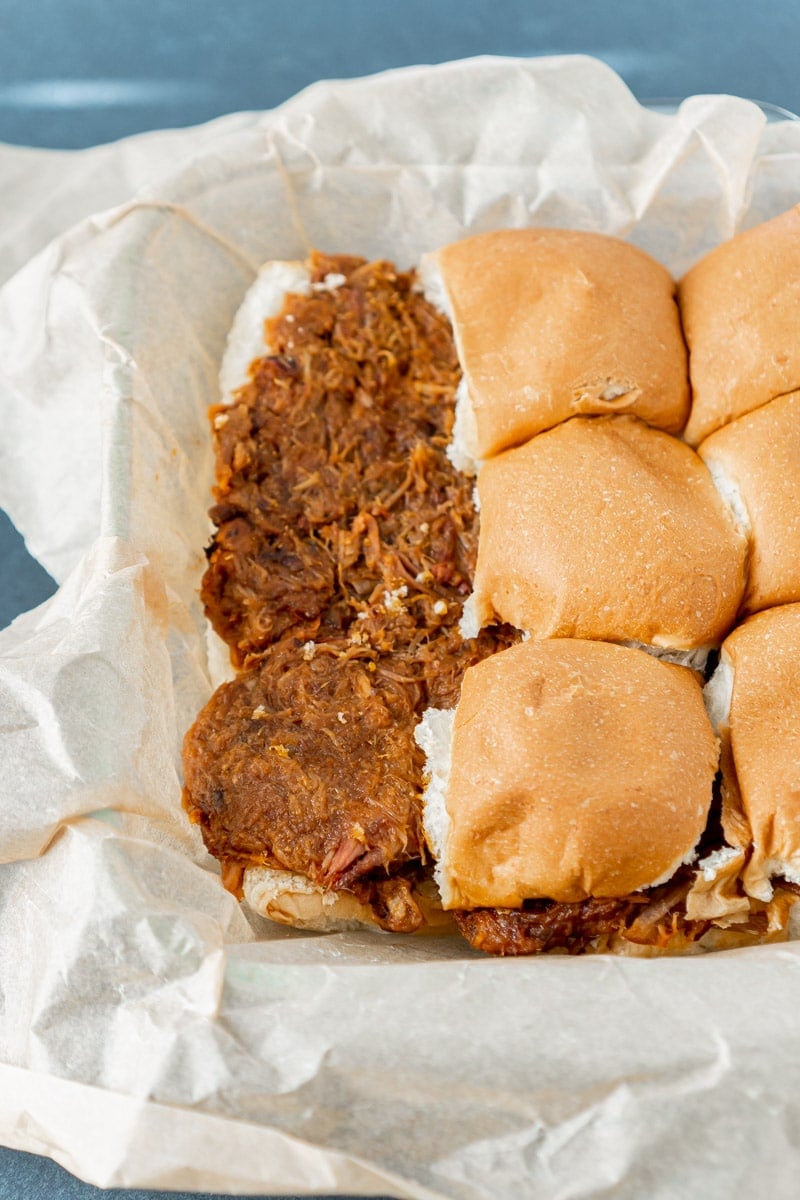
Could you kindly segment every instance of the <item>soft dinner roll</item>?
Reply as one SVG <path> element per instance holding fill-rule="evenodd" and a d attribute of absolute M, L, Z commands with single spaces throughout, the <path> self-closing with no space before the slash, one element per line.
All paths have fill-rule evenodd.
<path fill-rule="evenodd" d="M 776 399 L 715 432 L 700 445 L 698 452 L 709 468 L 723 495 L 734 495 L 737 506 L 744 510 L 751 539 L 748 579 L 743 605 L 744 611 L 750 613 L 769 607 L 800 601 L 800 395 L 799 391 Z"/>
<path fill-rule="evenodd" d="M 608 644 L 559 640 L 521 643 L 467 670 L 448 745 L 446 714 L 429 713 L 419 739 L 427 751 L 432 783 L 426 793 L 425 827 L 435 855 L 444 908 L 517 907 L 532 897 L 573 903 L 591 897 L 618 897 L 667 881 L 682 863 L 689 860 L 707 821 L 717 763 L 717 744 L 704 707 L 700 685 L 688 669 L 665 664 L 638 650 Z"/>
<path fill-rule="evenodd" d="M 484 463 L 478 478 L 481 513 L 481 533 L 470 618 L 474 626 L 503 620 L 538 637 L 571 637 L 637 641 L 661 647 L 688 649 L 720 642 L 734 621 L 743 590 L 746 541 L 720 497 L 705 466 L 687 445 L 630 417 L 576 418 Z"/>
<path fill-rule="evenodd" d="M 747 892 L 760 900 L 770 900 L 775 876 L 800 884 L 800 603 L 762 611 L 744 622 L 724 641 L 719 668 L 706 690 L 721 733 L 730 738 L 733 762 L 722 766 L 736 777 L 727 780 L 728 787 L 737 791 L 752 833 L 753 851 L 743 877 Z"/>
<path fill-rule="evenodd" d="M 800 388 L 800 210 L 799 206 L 720 245 L 691 268 L 679 285 L 679 300 L 684 330 L 689 347 L 693 400 L 684 438 L 695 446 L 716 429 L 778 396 Z"/>
<path fill-rule="evenodd" d="M 455 431 L 457 461 L 463 451 L 476 460 L 491 456 L 575 415 L 582 413 L 632 412 L 654 425 L 677 434 L 686 422 L 689 404 L 686 353 L 674 297 L 675 285 L 666 269 L 638 248 L 606 235 L 553 229 L 501 230 L 469 237 L 422 258 L 420 273 L 428 297 L 450 315 L 464 378 Z"/>

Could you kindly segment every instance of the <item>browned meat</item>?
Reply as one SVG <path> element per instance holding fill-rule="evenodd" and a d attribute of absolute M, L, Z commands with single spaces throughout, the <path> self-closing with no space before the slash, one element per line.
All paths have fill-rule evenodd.
<path fill-rule="evenodd" d="M 384 879 L 373 879 L 363 878 L 354 882 L 350 888 L 364 904 L 369 905 L 380 927 L 391 932 L 407 933 L 415 932 L 426 922 L 415 895 L 415 884 L 422 879 L 422 873 L 417 871 L 408 876 L 402 875 Z"/>
<path fill-rule="evenodd" d="M 312 262 L 315 282 L 334 272 L 348 277 L 342 287 L 289 298 L 281 316 L 267 324 L 274 355 L 257 360 L 233 407 L 212 409 L 217 455 L 213 542 L 202 590 L 207 613 L 244 673 L 216 693 L 184 740 L 185 807 L 202 829 L 207 848 L 222 861 L 225 885 L 239 892 L 244 866 L 259 863 L 303 874 L 325 887 L 350 889 L 368 904 L 384 929 L 411 931 L 423 921 L 413 893 L 424 849 L 420 832 L 423 759 L 412 734 L 425 706 L 455 707 L 464 669 L 519 637 L 502 627 L 465 642 L 457 629 L 464 597 L 470 592 L 479 533 L 470 480 L 456 471 L 445 455 L 452 425 L 458 370 L 449 325 L 415 290 L 413 274 L 397 273 L 390 264 L 316 255 Z"/>
<path fill-rule="evenodd" d="M 582 953 L 598 939 L 605 940 L 623 930 L 638 906 L 627 899 L 590 899 L 580 903 L 567 904 L 544 900 L 530 901 L 521 909 L 488 908 L 456 911 L 454 915 L 460 932 L 475 949 L 498 955 L 532 955 L 559 948 L 573 954 Z"/>
<path fill-rule="evenodd" d="M 477 546 L 477 519 L 472 500 L 473 482 L 455 470 L 446 457 L 459 373 L 449 324 L 414 288 L 414 274 L 397 272 L 390 264 L 316 255 L 312 261 L 315 282 L 332 273 L 346 275 L 346 283 L 334 290 L 290 297 L 282 315 L 267 324 L 273 355 L 256 360 L 234 406 L 212 410 L 217 448 L 217 484 L 212 519 L 218 527 L 210 548 L 202 592 L 208 616 L 240 665 L 289 631 L 303 638 L 327 639 L 348 632 L 356 620 L 370 620 L 356 632 L 379 637 L 379 649 L 388 653 L 423 631 L 425 637 L 458 623 L 464 596 L 469 593 Z"/>
<path fill-rule="evenodd" d="M 378 922 L 387 930 L 411 932 L 424 922 L 414 898 L 415 866 L 424 856 L 420 824 L 423 757 L 413 738 L 425 694 L 441 695 L 457 687 L 466 662 L 480 658 L 487 646 L 474 642 L 462 643 L 446 662 L 442 650 L 442 675 L 426 681 L 423 668 L 435 669 L 436 658 L 423 659 L 420 679 L 401 655 L 382 655 L 346 641 L 302 645 L 286 637 L 236 680 L 219 688 L 186 736 L 184 744 L 184 802 L 191 819 L 200 824 L 207 849 L 223 862 L 223 878 L 232 891 L 239 891 L 243 867 L 257 863 L 304 874 L 321 885 L 353 891 L 372 908 Z"/>
<path fill-rule="evenodd" d="M 398 678 L 383 665 L 354 657 L 348 647 L 323 646 L 307 659 L 299 647 L 284 641 L 267 654 L 259 665 L 218 689 L 187 735 L 184 748 L 185 794 L 190 817 L 200 822 L 208 849 L 222 860 L 267 864 L 302 874 L 325 886 L 346 887 L 359 878 L 420 856 L 419 805 L 421 754 L 412 737 L 420 688 Z"/>
<path fill-rule="evenodd" d="M 518 639 L 514 630 L 498 627 L 464 643 L 457 629 L 464 597 L 470 592 L 479 532 L 471 481 L 455 470 L 445 454 L 453 423 L 458 368 L 449 325 L 415 290 L 415 277 L 386 263 L 314 255 L 312 295 L 289 297 L 280 317 L 266 323 L 271 353 L 256 360 L 233 406 L 211 409 L 217 455 L 213 537 L 202 589 L 207 614 L 243 673 L 216 693 L 184 740 L 185 806 L 222 866 L 224 884 L 238 894 L 245 866 L 258 863 L 305 875 L 326 888 L 349 890 L 370 906 L 379 925 L 409 933 L 424 923 L 416 889 L 423 877 L 424 848 L 419 825 L 423 759 L 412 734 L 424 706 L 455 707 L 464 669 Z M 531 900 L 521 910 L 485 909 L 454 914 L 461 931 L 474 947 L 499 955 L 603 949 L 618 935 L 649 946 L 700 937 L 707 926 L 686 920 L 684 906 L 688 874 L 648 894 L 571 905 Z M 328 274 L 344 275 L 345 284 L 330 291 L 323 283 Z M 749 924 L 764 934 L 768 915 L 757 912 Z"/>
<path fill-rule="evenodd" d="M 530 955 L 558 949 L 573 954 L 607 949 L 612 939 L 619 936 L 638 944 L 665 947 L 676 937 L 685 945 L 702 937 L 709 927 L 707 922 L 688 921 L 685 916 L 685 898 L 691 886 L 693 875 L 692 870 L 681 870 L 668 884 L 621 898 L 592 898 L 576 903 L 561 903 L 549 900 L 528 900 L 521 909 L 488 908 L 456 911 L 454 917 L 461 932 L 474 948 L 496 955 Z"/>

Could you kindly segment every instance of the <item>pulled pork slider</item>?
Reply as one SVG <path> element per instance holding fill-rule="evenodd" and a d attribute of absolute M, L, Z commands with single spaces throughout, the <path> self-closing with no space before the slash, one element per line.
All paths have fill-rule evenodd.
<path fill-rule="evenodd" d="M 459 473 L 447 456 L 459 372 L 449 325 L 419 292 L 414 272 L 400 272 L 390 263 L 314 253 L 307 263 L 273 262 L 263 266 L 233 323 L 220 376 L 222 403 L 210 410 L 216 451 L 215 524 L 202 591 L 207 615 L 240 673 L 216 691 L 184 742 L 185 807 L 222 867 L 224 883 L 258 912 L 283 923 L 324 931 L 372 924 L 393 932 L 411 932 L 442 919 L 435 890 L 425 875 L 420 825 L 422 758 L 413 731 L 425 706 L 455 704 L 464 668 L 519 636 L 493 629 L 465 642 L 458 629 L 464 599 L 471 589 L 478 534 L 472 481 Z"/>
<path fill-rule="evenodd" d="M 743 602 L 743 612 L 750 613 L 766 608 L 800 601 L 800 390 L 778 398 L 722 428 L 701 443 L 698 452 L 710 471 L 721 494 L 729 503 L 742 528 L 750 535 L 750 549 L 747 585 Z"/>
<path fill-rule="evenodd" d="M 746 540 L 714 486 L 708 470 L 689 446 L 628 416 L 575 418 L 483 464 L 478 477 L 481 526 L 474 590 L 463 625 L 468 632 L 500 619 L 530 633 L 534 638 L 573 637 L 620 641 L 630 640 L 662 648 L 692 650 L 718 644 L 733 624 L 744 588 Z"/>
<path fill-rule="evenodd" d="M 693 407 L 683 436 L 695 446 L 719 427 L 783 394 L 800 389 L 800 341 L 796 335 L 800 320 L 800 205 L 779 216 L 737 236 L 714 249 L 689 270 L 679 285 L 679 302 L 688 348 Z"/>
<path fill-rule="evenodd" d="M 732 831 L 738 825 L 738 844 L 742 854 L 742 879 L 747 895 L 768 903 L 800 892 L 800 603 L 762 611 L 746 620 L 723 643 L 719 665 L 705 689 L 709 710 L 721 736 L 723 750 L 722 763 L 726 797 Z M 769 913 L 773 924 L 785 921 L 785 910 Z"/>
<path fill-rule="evenodd" d="M 607 949 L 617 937 L 665 946 L 675 938 L 685 944 L 706 931 L 685 921 L 684 900 L 691 886 L 690 862 L 707 824 L 717 763 L 717 744 L 694 673 L 634 649 L 609 644 L 559 639 L 518 644 L 467 670 L 455 712 L 427 711 L 416 737 L 426 751 L 429 780 L 424 799 L 424 828 L 433 853 L 444 909 L 453 910 L 460 929 L 475 947 L 497 953 L 529 953 L 547 949 Z"/>
<path fill-rule="evenodd" d="M 676 286 L 666 269 L 640 249 L 607 235 L 552 229 L 523 229 L 488 232 L 459 241 L 422 258 L 420 273 L 427 296 L 451 318 L 463 379 L 459 393 L 453 454 L 459 464 L 482 459 L 518 444 L 576 414 L 633 413 L 653 425 L 678 434 L 687 419 L 689 404 L 686 351 L 674 296 Z"/>

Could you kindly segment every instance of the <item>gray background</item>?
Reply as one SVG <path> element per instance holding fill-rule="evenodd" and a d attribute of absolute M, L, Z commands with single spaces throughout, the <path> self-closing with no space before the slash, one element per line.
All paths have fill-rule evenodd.
<path fill-rule="evenodd" d="M 700 92 L 730 92 L 800 112 L 800 3 L 796 0 L 615 0 L 561 0 L 560 4 L 517 0 L 297 0 L 287 5 L 268 0 L 28 0 L 0 0 L 0 141 L 59 148 L 83 147 L 148 129 L 197 123 L 234 110 L 271 108 L 316 79 L 359 75 L 415 63 L 431 63 L 480 54 L 532 56 L 578 52 L 595 54 L 614 67 L 641 100 L 676 98 Z M 123 1200 L 156 1195 L 141 1191 L 102 1191 L 80 1183 L 48 1160 L 0 1148 L 0 1200 L 28 1200 L 100 1197 Z M 52 579 L 27 555 L 21 538 L 0 509 L 0 628 L 54 591 Z"/>

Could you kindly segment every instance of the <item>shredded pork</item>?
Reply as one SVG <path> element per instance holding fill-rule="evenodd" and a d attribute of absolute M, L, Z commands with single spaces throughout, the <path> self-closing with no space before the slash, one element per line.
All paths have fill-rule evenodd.
<path fill-rule="evenodd" d="M 519 910 L 495 908 L 458 911 L 455 917 L 460 930 L 474 948 L 497 955 L 527 955 L 556 950 L 573 954 L 609 949 L 616 937 L 643 945 L 665 948 L 676 938 L 684 945 L 700 939 L 710 926 L 707 922 L 689 921 L 685 915 L 685 900 L 693 881 L 692 870 L 681 870 L 673 880 L 660 887 L 618 898 L 589 898 L 576 904 L 544 900 L 527 900 Z"/>
<path fill-rule="evenodd" d="M 465 642 L 458 629 L 464 600 L 471 590 L 479 530 L 470 481 L 447 459 L 459 373 L 449 323 L 415 290 L 415 277 L 383 263 L 317 255 L 312 260 L 312 295 L 288 297 L 282 315 L 267 323 L 269 354 L 256 360 L 233 404 L 211 410 L 217 454 L 213 536 L 202 591 L 207 614 L 241 670 L 239 678 L 218 690 L 185 739 L 185 807 L 200 825 L 208 849 L 222 861 L 227 885 L 238 891 L 243 867 L 258 863 L 297 872 L 324 886 L 358 893 L 385 928 L 412 931 L 422 922 L 413 894 L 425 852 L 420 831 L 423 760 L 412 734 L 425 706 L 455 707 L 464 669 L 518 637 L 502 627 Z M 313 288 L 333 276 L 344 282 Z"/>

